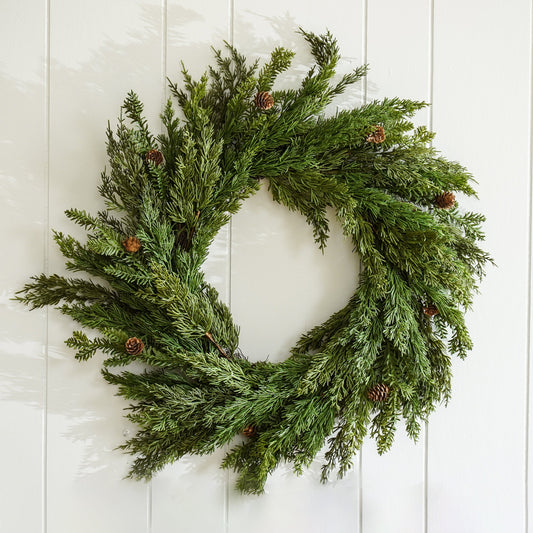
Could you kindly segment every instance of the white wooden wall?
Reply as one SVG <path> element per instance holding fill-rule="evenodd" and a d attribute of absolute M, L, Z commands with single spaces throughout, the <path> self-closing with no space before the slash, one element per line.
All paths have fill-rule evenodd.
<path fill-rule="evenodd" d="M 531 2 L 522 0 L 339 0 L 332 2 L 305 0 L 2 0 L 0 7 L 0 166 L 2 250 L 0 320 L 0 533 L 13 533 L 324 532 L 345 533 L 532 533 L 533 508 L 528 496 L 531 406 L 529 387 L 531 339 L 531 75 L 532 45 Z M 392 452 L 379 458 L 371 441 L 365 445 L 353 471 L 343 480 L 319 485 L 319 462 L 300 479 L 283 467 L 275 473 L 262 497 L 241 496 L 233 490 L 234 476 L 217 468 L 224 451 L 207 458 L 189 458 L 164 470 L 149 484 L 123 480 L 130 459 L 114 449 L 134 429 L 122 418 L 124 404 L 99 377 L 100 358 L 80 365 L 63 343 L 74 326 L 52 309 L 30 312 L 10 299 L 32 273 L 63 271 L 62 259 L 50 239 L 50 228 L 76 232 L 61 213 L 72 205 L 95 211 L 102 205 L 95 190 L 105 163 L 104 131 L 108 120 L 114 121 L 126 92 L 133 88 L 145 103 L 152 126 L 159 129 L 158 114 L 167 95 L 165 76 L 176 79 L 181 58 L 197 76 L 211 59 L 210 44 L 220 47 L 227 39 L 249 55 L 264 57 L 277 44 L 297 49 L 295 68 L 283 83 L 295 83 L 310 59 L 295 30 L 300 26 L 318 33 L 328 28 L 337 36 L 344 56 L 343 72 L 367 61 L 372 67 L 367 81 L 338 102 L 340 107 L 388 95 L 423 99 L 434 104 L 417 119 L 438 131 L 435 143 L 449 158 L 459 160 L 475 174 L 481 199 L 468 205 L 487 214 L 487 247 L 499 265 L 490 270 L 469 320 L 476 347 L 467 360 L 455 363 L 453 401 L 439 409 L 415 445 L 400 431 Z M 271 202 L 265 189 L 249 200 L 214 245 L 207 269 L 242 326 L 242 349 L 254 359 L 282 360 L 299 333 L 339 308 L 357 282 L 357 260 L 336 229 L 324 257 L 315 249 L 309 229 L 300 217 Z"/>

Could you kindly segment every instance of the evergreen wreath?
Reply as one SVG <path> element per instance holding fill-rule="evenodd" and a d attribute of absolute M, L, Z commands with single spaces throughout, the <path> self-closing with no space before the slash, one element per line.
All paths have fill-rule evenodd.
<path fill-rule="evenodd" d="M 327 443 L 322 480 L 336 467 L 342 477 L 369 430 L 381 454 L 391 446 L 397 422 L 403 416 L 408 434 L 415 439 L 431 411 L 450 396 L 451 354 L 464 357 L 472 345 L 462 314 L 471 304 L 489 257 L 476 243 L 483 239 L 481 214 L 459 211 L 454 194 L 475 195 L 470 174 L 460 165 L 442 158 L 430 145 L 433 134 L 409 121 L 426 103 L 395 98 L 376 101 L 325 118 L 323 111 L 333 98 L 367 74 L 363 66 L 332 83 L 340 53 L 332 34 L 317 35 L 301 30 L 316 62 L 296 89 L 271 91 L 276 77 L 290 66 L 294 52 L 276 47 L 265 66 L 248 65 L 244 56 L 226 43 L 227 52 L 215 50 L 216 64 L 196 82 L 183 66 L 184 88 L 169 84 L 184 117 L 179 120 L 169 99 L 161 116 L 165 133 L 155 136 L 150 132 L 137 94 L 128 93 L 115 133 L 108 126 L 107 147 L 111 171 L 103 173 L 99 191 L 107 206 L 95 217 L 80 209 L 66 210 L 66 216 L 89 232 L 85 244 L 58 231 L 54 237 L 70 271 L 90 274 L 89 278 L 69 278 L 54 274 L 35 276 L 18 294 L 17 299 L 34 308 L 53 305 L 98 336 L 76 331 L 65 343 L 76 350 L 76 358 L 84 361 L 100 351 L 106 354 L 102 376 L 131 404 L 128 416 L 140 430 L 121 447 L 136 456 L 129 476 L 147 479 L 163 467 L 187 454 L 208 454 L 227 444 L 233 444 L 222 464 L 239 472 L 237 486 L 244 493 L 262 493 L 268 475 L 283 461 L 290 462 L 299 474 Z M 201 268 L 213 239 L 246 199 L 257 191 L 263 178 L 268 180 L 274 200 L 304 215 L 314 230 L 315 243 L 323 250 L 328 238 L 327 208 L 333 208 L 347 238 L 351 239 L 363 265 L 358 288 L 345 307 L 302 336 L 283 363 L 251 362 L 239 351 L 238 328 L 214 288 L 207 283 Z M 132 362 L 142 362 L 142 371 L 136 370 Z"/>

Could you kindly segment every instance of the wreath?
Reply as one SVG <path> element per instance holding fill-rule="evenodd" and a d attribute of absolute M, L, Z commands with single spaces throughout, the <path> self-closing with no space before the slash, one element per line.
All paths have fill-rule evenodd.
<path fill-rule="evenodd" d="M 69 271 L 85 273 L 84 278 L 42 274 L 34 277 L 16 297 L 33 308 L 53 304 L 92 333 L 77 331 L 65 342 L 81 361 L 103 352 L 103 376 L 130 403 L 128 416 L 140 429 L 120 447 L 135 456 L 129 476 L 148 479 L 159 469 L 187 454 L 211 454 L 216 448 L 232 444 L 221 465 L 238 471 L 237 487 L 244 493 L 262 493 L 268 476 L 280 462 L 289 461 L 299 474 L 327 443 L 322 480 L 336 467 L 341 477 L 348 469 L 367 432 L 375 437 L 380 454 L 391 446 L 398 420 L 403 417 L 408 434 L 415 439 L 431 411 L 450 396 L 451 354 L 463 358 L 472 345 L 463 317 L 491 258 L 476 244 L 483 239 L 481 214 L 459 211 L 454 192 L 474 196 L 471 175 L 459 164 L 445 160 L 431 146 L 432 133 L 423 127 L 414 127 L 410 119 L 426 103 L 396 98 L 386 99 L 326 116 L 323 112 L 333 98 L 367 74 L 363 66 L 333 82 L 340 51 L 332 34 L 319 35 L 299 30 L 310 47 L 315 63 L 296 89 L 272 91 L 274 80 L 292 64 L 293 52 L 279 46 L 260 69 L 257 61 L 250 65 L 232 45 L 215 52 L 216 63 L 197 81 L 182 67 L 183 88 L 171 82 L 169 88 L 183 115 L 179 119 L 170 98 L 161 115 L 164 133 L 156 136 L 150 132 L 137 94 L 129 92 L 114 132 L 108 127 L 107 142 L 110 170 L 103 173 L 99 191 L 107 207 L 94 216 L 81 209 L 67 209 L 67 217 L 87 230 L 86 243 L 57 231 L 54 236 Z M 303 334 L 285 361 L 275 364 L 267 361 L 251 362 L 239 349 L 239 332 L 229 310 L 201 271 L 213 239 L 247 198 L 258 190 L 261 180 L 267 180 L 274 200 L 305 216 L 321 249 L 327 245 L 328 227 L 327 208 L 332 208 L 361 260 L 362 270 L 358 287 L 345 306 L 322 324 Z"/>

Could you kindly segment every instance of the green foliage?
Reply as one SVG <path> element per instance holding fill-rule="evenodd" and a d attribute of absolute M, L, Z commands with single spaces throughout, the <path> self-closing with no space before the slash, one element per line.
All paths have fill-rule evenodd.
<path fill-rule="evenodd" d="M 458 164 L 443 159 L 429 144 L 434 134 L 412 124 L 411 118 L 425 103 L 391 98 L 324 117 L 325 106 L 367 73 L 364 66 L 332 83 L 340 55 L 334 37 L 301 31 L 316 61 L 298 88 L 272 92 L 275 104 L 269 111 L 256 108 L 253 98 L 258 91 L 271 91 L 278 75 L 289 68 L 294 52 L 276 47 L 266 65 L 251 64 L 233 47 L 215 53 L 215 65 L 196 82 L 183 67 L 184 86 L 169 84 L 184 117 L 178 120 L 170 99 L 161 116 L 164 134 L 151 135 L 137 94 L 129 92 L 115 131 L 108 127 L 107 148 L 110 166 L 99 187 L 107 209 L 93 216 L 80 209 L 69 209 L 66 216 L 88 232 L 85 244 L 57 231 L 55 238 L 70 271 L 88 274 L 90 279 L 67 278 L 56 274 L 35 276 L 20 292 L 17 299 L 34 308 L 52 304 L 97 335 L 93 338 L 78 330 L 66 342 L 82 361 L 100 351 L 105 355 L 103 375 L 132 406 L 128 416 L 140 429 L 122 448 L 136 456 L 130 476 L 143 479 L 188 453 L 207 454 L 224 444 L 233 443 L 222 465 L 239 471 L 238 488 L 245 493 L 261 493 L 268 476 L 280 462 L 290 461 L 299 474 L 327 443 L 323 479 L 336 467 L 343 476 L 368 432 L 376 439 L 380 454 L 391 446 L 398 420 L 404 419 L 410 437 L 417 438 L 421 424 L 440 402 L 450 398 L 450 355 L 464 357 L 472 345 L 462 315 L 470 305 L 490 257 L 477 245 L 483 238 L 482 215 L 435 207 L 436 197 L 445 191 L 475 196 L 469 173 Z M 284 363 L 250 362 L 238 351 L 238 328 L 213 287 L 206 283 L 201 268 L 214 237 L 266 177 L 276 201 L 306 216 L 319 247 L 326 247 L 329 229 L 327 209 L 332 208 L 364 265 L 358 289 L 344 308 L 302 336 Z M 367 393 L 374 384 L 386 384 L 391 392 L 384 402 L 371 402 Z M 124 345 L 131 336 L 142 339 L 145 349 L 138 355 L 129 354 Z M 235 443 L 234 438 L 247 426 L 256 427 L 257 436 Z M 146 160 L 148 150 L 160 150 L 165 158 L 162 165 Z M 135 235 L 142 245 L 138 251 L 126 251 L 124 240 Z M 382 127 L 387 137 L 380 143 L 368 140 L 377 127 Z M 140 361 L 144 371 L 110 370 Z M 430 303 L 440 312 L 433 319 L 422 311 Z"/>

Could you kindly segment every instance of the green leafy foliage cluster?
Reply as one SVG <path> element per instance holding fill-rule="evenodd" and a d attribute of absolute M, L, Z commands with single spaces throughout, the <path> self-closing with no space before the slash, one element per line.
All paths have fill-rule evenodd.
<path fill-rule="evenodd" d="M 208 454 L 227 443 L 232 445 L 222 464 L 239 472 L 238 488 L 245 493 L 262 493 L 268 475 L 282 462 L 290 462 L 299 474 L 327 443 L 323 479 L 335 468 L 344 475 L 368 432 L 376 439 L 380 453 L 391 447 L 398 419 L 404 418 L 408 434 L 415 439 L 430 412 L 450 395 L 450 355 L 465 356 L 472 344 L 463 320 L 489 257 L 480 248 L 482 215 L 435 207 L 435 198 L 445 191 L 475 195 L 467 170 L 439 156 L 431 146 L 432 133 L 422 127 L 414 128 L 411 118 L 425 103 L 391 98 L 325 116 L 324 109 L 334 98 L 366 75 L 364 66 L 333 82 L 340 51 L 333 36 L 302 32 L 316 62 L 296 89 L 273 91 L 276 77 L 290 67 L 293 52 L 276 47 L 266 65 L 250 64 L 229 44 L 225 52 L 216 51 L 216 64 L 196 82 L 183 68 L 184 86 L 169 85 L 184 117 L 178 119 L 170 99 L 161 116 L 165 133 L 155 136 L 149 131 L 141 102 L 133 92 L 128 95 L 115 131 L 108 129 L 107 147 L 110 165 L 99 188 L 107 209 L 93 216 L 80 209 L 69 209 L 66 216 L 87 230 L 86 243 L 59 232 L 54 235 L 70 271 L 85 273 L 83 279 L 41 274 L 25 286 L 17 298 L 34 308 L 52 304 L 97 336 L 77 331 L 66 341 L 83 361 L 98 351 L 105 353 L 103 376 L 132 404 L 128 417 L 140 427 L 137 434 L 122 446 L 135 456 L 130 476 L 149 479 L 156 471 L 188 454 Z M 306 217 L 321 248 L 326 246 L 328 234 L 327 208 L 332 208 L 360 257 L 363 268 L 359 286 L 344 308 L 302 336 L 284 363 L 251 362 L 239 352 L 238 328 L 216 290 L 207 283 L 201 268 L 214 237 L 266 177 L 275 200 Z M 253 104 L 258 91 L 271 91 L 275 105 L 266 111 Z M 372 401 L 367 394 L 375 384 L 384 384 L 391 390 L 385 401 Z M 131 337 L 142 339 L 145 349 L 138 355 L 129 355 L 124 344 Z M 122 242 L 133 235 L 142 243 L 138 253 L 127 252 Z M 157 148 L 165 156 L 162 165 L 146 159 L 146 153 Z M 381 144 L 367 140 L 379 126 L 387 135 Z M 251 425 L 256 433 L 249 438 L 234 438 Z M 422 311 L 429 303 L 439 309 L 433 318 Z M 143 371 L 132 371 L 131 362 L 142 362 Z"/>

